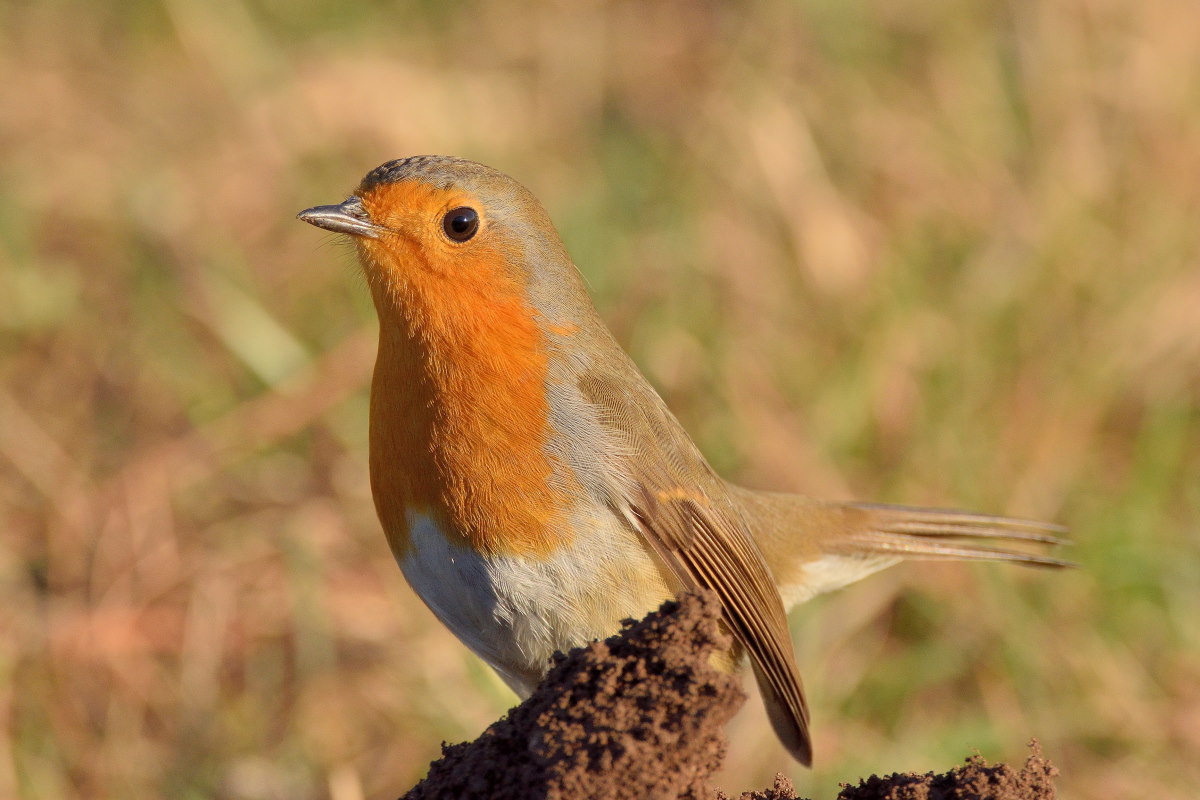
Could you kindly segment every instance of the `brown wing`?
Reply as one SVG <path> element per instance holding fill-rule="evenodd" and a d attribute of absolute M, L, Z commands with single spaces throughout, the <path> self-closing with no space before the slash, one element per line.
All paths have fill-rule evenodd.
<path fill-rule="evenodd" d="M 591 372 L 580 377 L 578 385 L 606 428 L 616 434 L 622 445 L 617 502 L 685 588 L 711 590 L 720 597 L 727 625 L 751 658 L 763 699 L 777 735 L 796 759 L 807 766 L 812 759 L 808 712 L 780 596 L 762 554 L 747 530 L 723 482 L 713 472 L 676 420 L 632 365 L 624 379 Z"/>
<path fill-rule="evenodd" d="M 702 496 L 689 496 L 679 489 L 654 490 L 642 484 L 640 496 L 627 504 L 642 533 L 687 589 L 708 588 L 719 596 L 729 628 L 750 656 L 771 722 L 781 741 L 798 761 L 809 767 L 812 757 L 808 711 L 780 596 L 759 550 L 744 529 Z"/>

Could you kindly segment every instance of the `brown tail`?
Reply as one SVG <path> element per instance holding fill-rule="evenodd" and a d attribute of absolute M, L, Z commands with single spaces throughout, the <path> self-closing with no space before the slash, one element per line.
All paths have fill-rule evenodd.
<path fill-rule="evenodd" d="M 959 511 L 863 503 L 830 503 L 799 495 L 758 492 L 731 485 L 731 492 L 741 503 L 746 522 L 768 563 L 788 607 L 852 582 L 904 559 L 996 561 L 1051 568 L 1071 567 L 1072 563 L 1047 554 L 1045 550 L 1068 543 L 1057 535 L 1065 531 L 1064 527 L 1040 522 Z"/>
<path fill-rule="evenodd" d="M 1031 566 L 1058 568 L 1073 566 L 1071 562 L 1022 548 L 1063 546 L 1069 542 L 1055 535 L 1067 531 L 1063 526 L 1029 520 L 952 510 L 909 507 L 897 505 L 854 503 L 842 506 L 848 517 L 857 517 L 857 524 L 843 539 L 827 542 L 827 552 L 838 553 L 894 554 L 905 558 L 998 561 L 1010 562 Z"/>

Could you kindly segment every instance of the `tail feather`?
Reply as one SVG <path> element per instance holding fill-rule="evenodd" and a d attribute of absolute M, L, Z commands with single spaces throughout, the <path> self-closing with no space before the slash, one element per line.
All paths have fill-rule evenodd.
<path fill-rule="evenodd" d="M 1029 520 L 942 509 L 934 509 L 878 504 L 855 503 L 846 505 L 847 510 L 855 509 L 865 513 L 865 518 L 842 539 L 828 542 L 830 552 L 891 554 L 912 559 L 943 560 L 999 561 L 1042 567 L 1059 568 L 1073 566 L 1069 561 L 1009 545 L 1062 547 L 1069 542 L 1053 534 L 1066 532 L 1063 526 Z M 972 540 L 984 540 L 986 545 Z"/>
<path fill-rule="evenodd" d="M 730 492 L 739 500 L 747 525 L 767 560 L 787 607 L 855 581 L 904 559 L 1008 562 L 1032 567 L 1061 568 L 1075 565 L 1051 554 L 1047 551 L 1070 543 L 1059 536 L 1066 530 L 1062 526 L 1036 521 L 953 510 L 868 503 L 827 502 L 800 495 L 760 492 L 730 484 Z"/>

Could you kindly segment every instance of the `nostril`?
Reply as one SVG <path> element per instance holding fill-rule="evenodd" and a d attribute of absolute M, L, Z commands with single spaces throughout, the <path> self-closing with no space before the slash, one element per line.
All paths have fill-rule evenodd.
<path fill-rule="evenodd" d="M 361 198 L 355 195 L 352 195 L 340 205 L 344 212 L 365 222 L 369 222 L 370 218 L 368 213 L 363 204 Z"/>

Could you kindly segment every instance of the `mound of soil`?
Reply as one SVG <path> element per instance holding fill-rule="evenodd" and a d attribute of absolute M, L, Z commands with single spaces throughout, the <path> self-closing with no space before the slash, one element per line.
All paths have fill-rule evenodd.
<path fill-rule="evenodd" d="M 722 728 L 745 699 L 737 678 L 716 671 L 706 663 L 710 654 L 729 645 L 729 638 L 718 627 L 719 606 L 714 598 L 691 596 L 665 606 L 603 642 L 594 642 L 559 659 L 536 693 L 470 743 L 443 747 L 443 758 L 433 763 L 427 777 L 406 795 L 405 800 L 428 800 L 473 797 L 498 800 L 534 798 L 711 798 L 705 781 L 723 759 L 725 744 Z"/>
<path fill-rule="evenodd" d="M 1038 743 L 1035 739 L 1030 744 L 1032 752 L 1020 771 L 1004 763 L 989 766 L 981 756 L 967 758 L 966 765 L 941 774 L 929 773 L 922 775 L 913 773 L 895 774 L 885 777 L 872 776 L 855 787 L 844 784 L 837 800 L 1053 800 L 1055 793 L 1052 779 L 1057 773 L 1057 769 L 1043 757 Z"/>
<path fill-rule="evenodd" d="M 639 622 L 628 621 L 620 634 L 561 655 L 535 694 L 489 728 L 474 742 L 446 746 L 427 774 L 402 800 L 432 800 L 478 798 L 489 800 L 659 798 L 663 800 L 729 800 L 707 783 L 725 755 L 724 727 L 746 698 L 736 677 L 717 671 L 708 663 L 712 654 L 729 646 L 729 637 L 719 627 L 720 607 L 713 595 L 690 595 L 668 603 Z M 979 757 L 946 774 L 873 776 L 856 787 L 845 785 L 838 800 L 1013 800 L 1053 798 L 1052 768 L 1036 750 L 1021 771 L 1004 765 L 988 766 Z M 790 781 L 781 775 L 770 790 L 741 794 L 741 800 L 798 800 Z"/>

